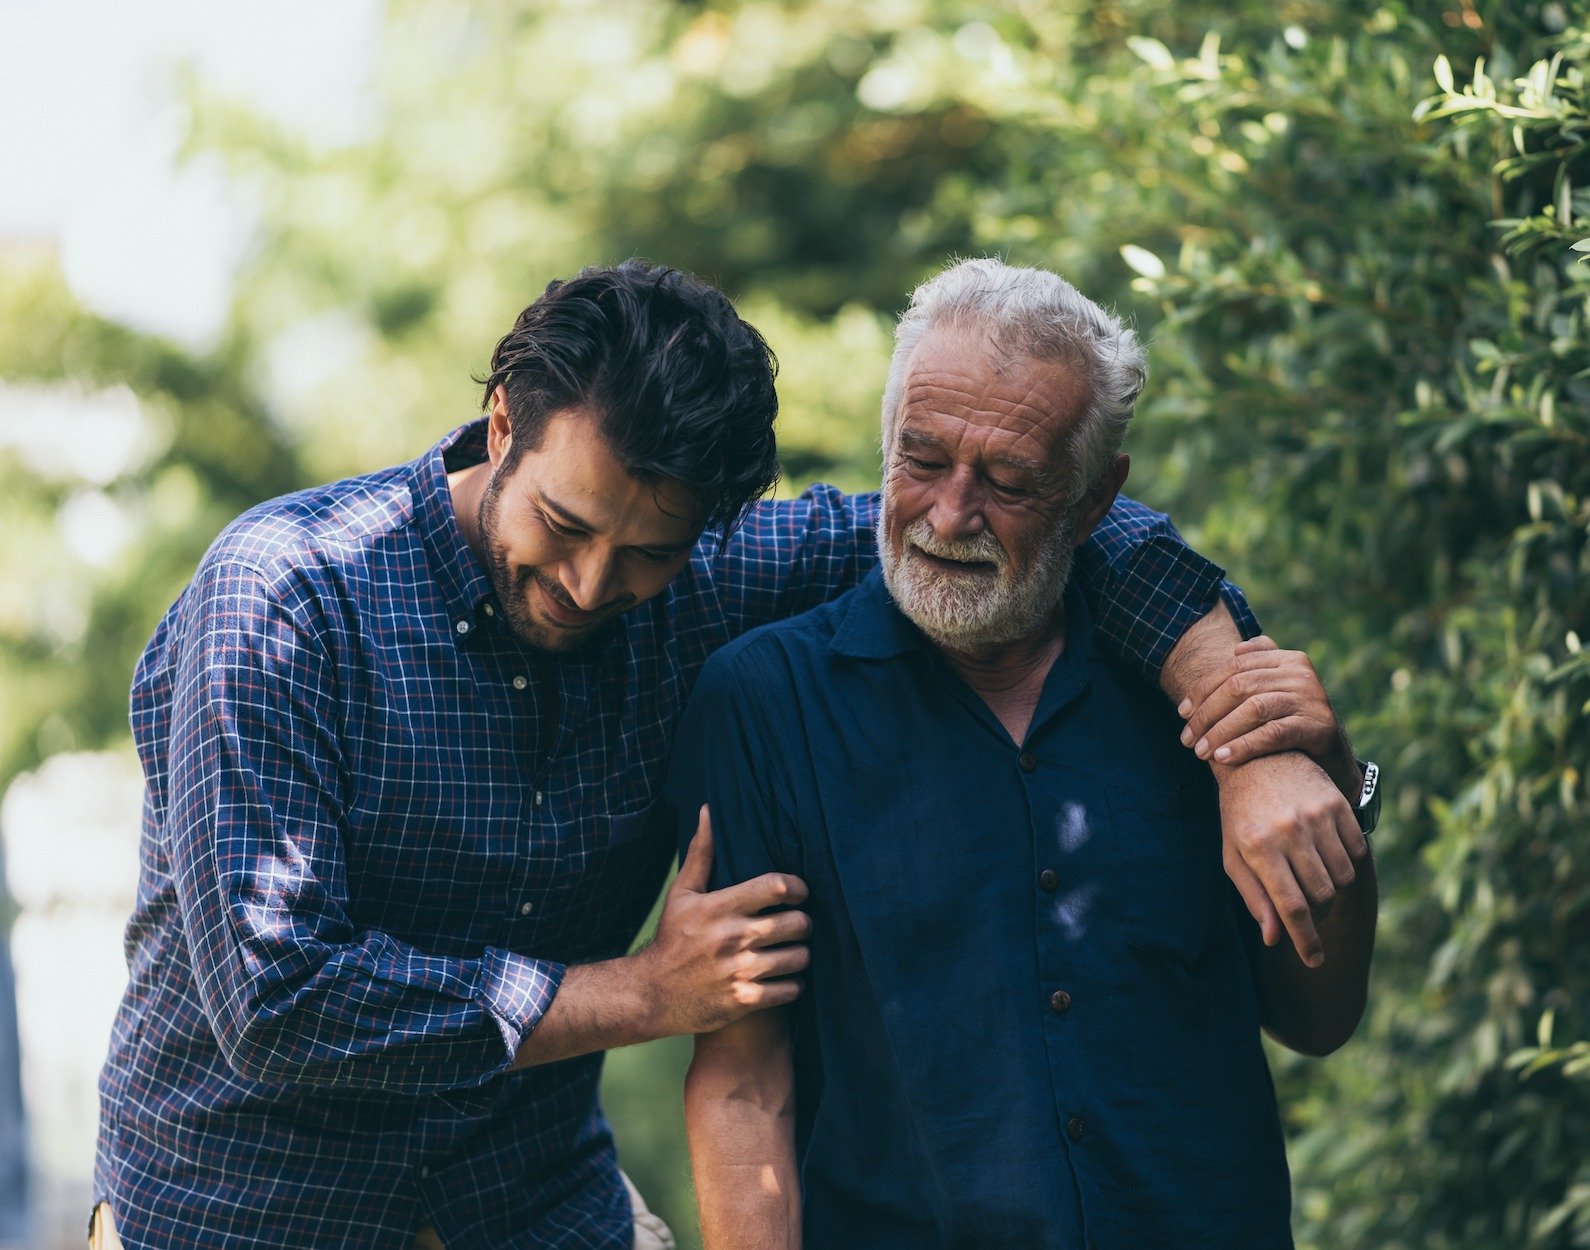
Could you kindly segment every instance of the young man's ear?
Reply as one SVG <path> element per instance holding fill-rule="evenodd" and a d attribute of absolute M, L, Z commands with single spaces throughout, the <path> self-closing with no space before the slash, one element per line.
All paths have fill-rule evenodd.
<path fill-rule="evenodd" d="M 509 417 L 508 396 L 504 386 L 500 385 L 493 390 L 488 417 L 488 457 L 494 469 L 498 467 L 505 457 L 511 444 L 512 432 L 511 422 Z"/>
<path fill-rule="evenodd" d="M 1085 510 L 1074 541 L 1079 545 L 1085 541 L 1099 521 L 1108 513 L 1128 477 L 1130 465 L 1130 455 L 1119 453 L 1095 485 L 1084 498 Z"/>

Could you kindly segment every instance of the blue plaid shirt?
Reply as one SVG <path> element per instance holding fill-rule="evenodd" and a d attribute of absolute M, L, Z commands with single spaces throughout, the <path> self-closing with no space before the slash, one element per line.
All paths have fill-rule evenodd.
<path fill-rule="evenodd" d="M 460 428 L 414 463 L 274 500 L 248 512 L 222 534 L 153 636 L 134 677 L 131 723 L 147 780 L 137 904 L 125 938 L 131 976 L 102 1076 L 97 1185 L 127 1246 L 405 1246 L 424 1217 L 449 1247 L 629 1247 L 632 1218 L 597 1095 L 600 1055 L 509 1072 L 514 1053 L 551 1003 L 567 964 L 622 955 L 649 911 L 674 851 L 669 827 L 653 817 L 676 721 L 707 655 L 747 629 L 812 607 L 856 583 L 872 565 L 875 499 L 816 486 L 796 501 L 760 503 L 727 543 L 708 533 L 667 591 L 618 618 L 583 651 L 550 657 L 522 647 L 503 625 L 488 582 L 455 523 L 445 473 L 485 458 L 483 421 Z M 1246 633 L 1256 629 L 1239 592 L 1181 542 L 1166 517 L 1121 500 L 1077 563 L 1106 644 L 1151 678 L 1183 630 L 1224 594 Z"/>

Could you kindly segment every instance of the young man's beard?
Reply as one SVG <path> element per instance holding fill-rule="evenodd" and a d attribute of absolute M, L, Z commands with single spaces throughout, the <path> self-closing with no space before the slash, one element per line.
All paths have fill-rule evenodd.
<path fill-rule="evenodd" d="M 878 552 L 885 582 L 899 609 L 936 643 L 957 651 L 1005 644 L 1040 631 L 1058 608 L 1070 573 L 1081 506 L 1068 509 L 1038 545 L 1026 573 L 1019 576 L 1012 573 L 1010 556 L 987 531 L 972 538 L 947 543 L 937 539 L 925 517 L 915 520 L 898 536 L 899 550 L 889 540 L 889 504 L 885 493 L 878 526 Z M 992 572 L 945 573 L 932 568 L 910 553 L 913 546 L 942 559 L 991 564 Z"/>
<path fill-rule="evenodd" d="M 560 629 L 537 620 L 530 610 L 528 596 L 531 581 L 539 584 L 543 593 L 572 608 L 567 594 L 553 576 L 531 566 L 516 573 L 509 563 L 499 536 L 498 519 L 502 486 L 508 475 L 500 466 L 493 474 L 482 495 L 477 516 L 478 529 L 487 574 L 506 624 L 520 642 L 535 649 L 554 652 L 571 651 L 584 644 L 598 625 L 610 618 L 604 615 L 601 621 L 580 629 Z"/>

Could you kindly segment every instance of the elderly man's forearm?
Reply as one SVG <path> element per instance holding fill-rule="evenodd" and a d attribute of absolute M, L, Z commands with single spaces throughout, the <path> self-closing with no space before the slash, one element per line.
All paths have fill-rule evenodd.
<path fill-rule="evenodd" d="M 802 1242 L 801 1196 L 794 1142 L 795 1088 L 786 1027 L 778 1012 L 742 1019 L 714 1034 L 700 1035 L 684 1087 L 684 1108 L 705 1250 L 800 1250 Z"/>

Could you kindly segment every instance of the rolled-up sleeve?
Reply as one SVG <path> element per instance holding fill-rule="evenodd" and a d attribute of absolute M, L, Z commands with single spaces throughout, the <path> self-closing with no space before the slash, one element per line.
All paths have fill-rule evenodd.
<path fill-rule="evenodd" d="M 1095 613 L 1097 633 L 1108 651 L 1152 682 L 1157 682 L 1167 657 L 1188 628 L 1224 600 L 1243 638 L 1255 637 L 1261 628 L 1241 590 L 1225 579 L 1224 570 L 1188 546 L 1168 516 L 1122 496 L 1079 550 L 1075 569 Z"/>
<path fill-rule="evenodd" d="M 339 695 L 334 671 L 310 601 L 247 566 L 210 560 L 184 597 L 189 618 L 175 672 L 168 805 L 161 830 L 204 1009 L 229 1064 L 243 1077 L 261 1081 L 421 1092 L 481 1084 L 508 1067 L 519 1044 L 536 1026 L 558 990 L 563 966 L 492 948 L 470 959 L 427 954 L 387 934 L 362 928 L 351 918 L 345 839 L 348 780 L 338 743 Z"/>

